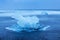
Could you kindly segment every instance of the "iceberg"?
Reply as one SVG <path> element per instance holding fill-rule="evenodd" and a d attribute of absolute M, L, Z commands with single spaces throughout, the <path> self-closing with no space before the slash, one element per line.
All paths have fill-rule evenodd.
<path fill-rule="evenodd" d="M 33 31 L 31 30 L 35 29 L 39 28 L 38 24 L 39 22 L 39 18 L 35 16 L 29 17 L 31 16 L 25 17 L 21 16 L 23 15 L 13 15 L 12 18 L 15 18 L 17 20 L 17 24 L 14 25 L 10 27 L 6 27 L 6 29 L 19 32 L 20 31 L 24 30 L 27 31 Z"/>
<path fill-rule="evenodd" d="M 39 18 L 36 16 L 30 16 L 32 17 L 28 16 L 25 17 L 21 15 L 13 15 L 12 18 L 15 18 L 17 21 L 18 22 L 10 27 L 6 27 L 6 29 L 18 32 L 20 32 L 24 30 L 25 31 L 31 32 L 32 31 L 43 30 L 44 31 L 51 26 L 47 25 L 49 26 L 44 26 L 44 27 L 40 25 Z"/>

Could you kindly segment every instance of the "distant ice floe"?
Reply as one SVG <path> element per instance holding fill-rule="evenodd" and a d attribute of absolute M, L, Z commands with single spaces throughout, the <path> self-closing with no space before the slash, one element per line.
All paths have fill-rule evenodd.
<path fill-rule="evenodd" d="M 42 10 L 36 11 L 21 11 L 23 10 L 15 11 L 16 10 L 12 11 L 6 10 L 7 11 L 3 10 L 5 11 L 0 10 L 0 17 L 3 16 L 11 16 L 15 14 L 16 17 L 17 14 L 22 15 L 26 15 L 24 16 L 29 15 L 56 15 L 56 14 L 60 15 L 60 11 L 40 11 Z"/>

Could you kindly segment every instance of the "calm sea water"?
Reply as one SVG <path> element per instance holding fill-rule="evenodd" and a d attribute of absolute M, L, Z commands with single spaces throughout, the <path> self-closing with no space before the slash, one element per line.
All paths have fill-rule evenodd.
<path fill-rule="evenodd" d="M 48 31 L 42 31 L 28 32 L 15 32 L 7 30 L 4 28 L 8 26 L 9 28 L 12 24 L 13 26 L 16 22 L 14 18 L 8 17 L 0 17 L 0 39 L 3 40 L 60 40 L 60 15 L 46 15 L 48 16 L 44 15 L 44 16 L 37 15 L 37 18 L 38 16 L 40 20 L 40 24 L 43 25 L 50 25 L 51 27 L 46 30 Z M 53 35 L 53 36 L 52 37 L 52 35 Z"/>

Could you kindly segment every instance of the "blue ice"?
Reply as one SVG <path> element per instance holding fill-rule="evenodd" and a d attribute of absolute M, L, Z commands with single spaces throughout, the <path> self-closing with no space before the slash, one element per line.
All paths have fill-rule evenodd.
<path fill-rule="evenodd" d="M 36 16 L 30 16 L 32 17 L 29 16 L 25 17 L 21 15 L 16 15 L 18 14 L 11 16 L 11 17 L 16 19 L 17 20 L 17 24 L 12 25 L 11 27 L 6 27 L 6 29 L 14 31 L 19 32 L 23 30 L 28 31 L 28 32 L 35 31 L 34 29 L 37 29 L 45 31 L 46 29 L 50 27 L 49 25 L 42 27 L 44 26 L 41 26 L 39 21 L 40 19 Z"/>
<path fill-rule="evenodd" d="M 13 15 L 12 18 L 15 18 L 17 20 L 17 24 L 14 25 L 10 27 L 6 27 L 6 29 L 19 32 L 20 31 L 24 30 L 29 31 L 33 31 L 28 29 L 35 29 L 33 28 L 37 29 L 39 26 L 38 27 L 39 19 L 39 18 L 35 16 L 30 17 L 28 16 L 29 17 L 24 17 L 21 15 Z"/>

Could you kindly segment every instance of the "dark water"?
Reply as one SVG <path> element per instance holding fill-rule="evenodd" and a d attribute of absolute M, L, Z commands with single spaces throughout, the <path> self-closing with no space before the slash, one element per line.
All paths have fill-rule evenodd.
<path fill-rule="evenodd" d="M 40 24 L 46 26 L 44 25 L 48 25 L 52 26 L 45 31 L 41 31 L 29 32 L 16 32 L 10 31 L 5 29 L 5 27 L 9 27 L 14 24 L 16 23 L 15 19 L 10 17 L 0 17 L 0 40 L 60 40 L 60 15 L 46 15 L 42 16 L 38 15 L 36 16 L 40 18 Z"/>

